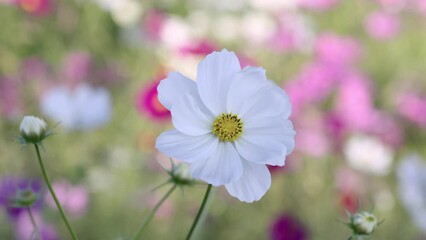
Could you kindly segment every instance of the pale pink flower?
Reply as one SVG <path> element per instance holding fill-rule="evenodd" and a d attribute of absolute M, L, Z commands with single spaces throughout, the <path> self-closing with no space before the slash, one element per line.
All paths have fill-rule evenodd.
<path fill-rule="evenodd" d="M 296 151 L 302 152 L 307 155 L 312 156 L 316 158 L 320 158 L 326 156 L 330 152 L 331 146 L 330 139 L 326 132 L 325 123 L 324 119 L 320 112 L 310 111 L 302 115 L 297 117 L 295 121 L 295 129 L 298 133 L 295 137 L 295 142 L 297 142 Z"/>
<path fill-rule="evenodd" d="M 75 218 L 82 217 L 86 213 L 89 201 L 89 194 L 87 190 L 84 186 L 78 185 L 72 185 L 66 181 L 61 181 L 53 183 L 53 187 L 60 202 L 65 211 L 71 216 Z M 45 196 L 45 200 L 48 206 L 53 209 L 57 208 L 55 203 L 51 195 L 47 193 Z"/>
<path fill-rule="evenodd" d="M 63 61 L 62 70 L 62 76 L 73 86 L 77 85 L 82 82 L 88 80 L 92 71 L 93 65 L 91 57 L 88 53 L 79 51 L 75 52 L 72 52 L 66 56 Z"/>
<path fill-rule="evenodd" d="M 17 82 L 18 80 L 14 78 L 0 76 L 0 110 L 1 116 L 6 116 L 4 117 L 12 118 L 16 117 L 20 115 L 22 111 L 22 101 L 18 89 Z"/>
<path fill-rule="evenodd" d="M 333 33 L 324 33 L 317 38 L 315 45 L 315 53 L 319 61 L 330 64 L 341 66 L 345 66 L 349 65 L 353 63 L 361 57 L 362 53 L 362 48 L 359 42 L 352 38 L 345 36 L 340 36 Z"/>
<path fill-rule="evenodd" d="M 366 130 L 370 128 L 371 124 L 375 121 L 374 116 L 375 109 L 373 105 L 372 86 L 369 79 L 359 74 L 354 73 L 347 76 L 339 87 L 337 95 L 336 104 L 336 113 L 339 114 L 350 129 L 361 130 Z"/>
<path fill-rule="evenodd" d="M 398 99 L 397 107 L 399 114 L 403 116 L 406 119 L 412 122 L 421 128 L 426 128 L 426 95 L 421 95 L 413 92 L 409 92 L 401 95 Z"/>
<path fill-rule="evenodd" d="M 299 5 L 302 7 L 314 10 L 322 11 L 327 10 L 329 10 L 336 6 L 337 4 L 340 0 L 298 0 Z"/>
<path fill-rule="evenodd" d="M 384 12 L 375 12 L 370 14 L 365 22 L 365 26 L 366 30 L 371 37 L 380 40 L 388 40 L 393 38 L 399 33 L 400 29 L 400 23 L 399 19 L 395 15 Z"/>
<path fill-rule="evenodd" d="M 389 11 L 393 12 L 397 12 L 403 9 L 407 4 L 409 0 L 376 0 L 383 8 Z"/>
<path fill-rule="evenodd" d="M 21 240 L 38 239 L 34 227 L 28 214 L 26 212 L 25 214 L 21 214 L 15 222 L 14 228 L 16 240 Z M 32 213 L 38 228 L 37 230 L 41 235 L 43 240 L 59 240 L 57 233 L 53 226 L 45 223 L 43 220 L 41 215 L 39 211 L 33 211 Z"/>

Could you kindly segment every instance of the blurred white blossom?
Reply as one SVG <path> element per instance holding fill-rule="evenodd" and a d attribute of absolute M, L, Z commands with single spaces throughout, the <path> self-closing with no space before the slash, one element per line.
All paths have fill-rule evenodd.
<path fill-rule="evenodd" d="M 393 150 L 378 139 L 370 136 L 362 135 L 354 135 L 346 143 L 344 147 L 344 154 L 347 161 L 349 165 L 355 169 L 365 172 L 377 175 L 385 175 L 389 173 L 391 165 L 393 160 L 394 154 Z"/>
<path fill-rule="evenodd" d="M 44 95 L 41 101 L 41 108 L 44 114 L 56 121 L 60 122 L 60 126 L 70 130 L 87 130 L 99 127 L 105 124 L 110 120 L 111 112 L 111 105 L 110 94 L 106 89 L 99 87 L 94 87 L 84 84 L 80 84 L 75 89 L 71 89 L 64 86 L 58 86 L 51 89 Z"/>
<path fill-rule="evenodd" d="M 397 173 L 398 178 L 399 182 L 399 193 L 403 204 L 406 208 L 408 212 L 413 220 L 415 225 L 423 231 L 425 234 L 426 232 L 426 165 L 423 159 L 422 159 L 417 155 L 413 154 L 404 157 L 401 162 L 398 168 Z"/>

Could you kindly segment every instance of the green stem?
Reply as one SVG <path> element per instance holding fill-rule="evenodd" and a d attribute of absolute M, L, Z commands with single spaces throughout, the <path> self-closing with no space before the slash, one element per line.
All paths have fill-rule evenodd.
<path fill-rule="evenodd" d="M 169 190 L 161 199 L 150 212 L 146 218 L 144 220 L 141 225 L 138 229 L 134 236 L 131 238 L 134 240 L 140 239 L 140 236 L 144 230 L 148 225 L 159 208 L 170 195 L 176 188 L 178 186 L 175 184 L 173 184 L 172 188 L 169 189 Z"/>
<path fill-rule="evenodd" d="M 67 227 L 70 233 L 73 240 L 77 240 L 78 239 L 71 226 L 66 216 L 64 211 L 61 206 L 53 189 L 44 166 L 40 153 L 38 144 L 34 144 L 36 151 L 39 163 L 44 179 L 53 198 L 59 211 L 61 216 Z"/>
<path fill-rule="evenodd" d="M 39 240 L 42 240 L 42 237 L 40 231 L 39 231 L 36 223 L 31 210 L 29 206 L 27 209 L 27 211 L 29 216 L 34 229 L 34 231 L 38 237 Z M 32 237 L 31 238 L 32 240 Z"/>
<path fill-rule="evenodd" d="M 209 184 L 206 191 L 205 195 L 199 210 L 188 234 L 186 238 L 186 240 L 190 240 L 197 225 L 204 209 L 205 207 L 213 185 Z"/>

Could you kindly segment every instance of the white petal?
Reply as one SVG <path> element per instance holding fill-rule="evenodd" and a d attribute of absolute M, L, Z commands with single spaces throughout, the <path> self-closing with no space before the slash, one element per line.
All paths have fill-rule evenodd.
<path fill-rule="evenodd" d="M 192 176 L 197 179 L 200 179 L 215 186 L 227 184 L 234 181 L 238 179 L 242 176 L 242 162 L 240 156 L 235 148 L 232 143 L 228 142 L 219 142 L 218 146 L 212 155 L 203 161 L 198 161 L 191 164 L 190 168 Z"/>
<path fill-rule="evenodd" d="M 179 98 L 176 103 L 174 103 L 171 109 L 172 121 L 176 129 L 185 134 L 195 136 L 203 135 L 211 132 L 212 126 L 214 119 L 213 115 L 206 109 L 203 103 L 196 93 L 188 93 L 184 96 Z"/>
<path fill-rule="evenodd" d="M 189 92 L 193 92 L 197 91 L 195 82 L 188 78 L 177 72 L 170 72 L 168 77 L 162 80 L 159 84 L 157 88 L 158 94 L 158 98 L 161 104 L 169 110 L 170 110 L 174 102 L 181 96 Z"/>
<path fill-rule="evenodd" d="M 239 116 L 246 119 L 251 118 L 260 118 L 273 117 L 280 116 L 284 118 L 288 118 L 291 112 L 291 104 L 288 95 L 280 88 L 273 83 L 268 80 L 269 87 L 265 87 L 259 92 L 253 96 L 246 100 L 239 113 Z"/>
<path fill-rule="evenodd" d="M 245 102 L 251 98 L 255 94 L 262 90 L 264 88 L 270 86 L 270 84 L 267 80 L 264 69 L 255 67 L 246 67 L 235 75 L 230 85 L 228 90 L 227 101 L 227 112 L 237 113 L 238 114 Z"/>
<path fill-rule="evenodd" d="M 226 108 L 226 98 L 229 85 L 235 74 L 241 70 L 239 61 L 235 54 L 226 50 L 219 52 L 214 52 L 206 56 L 206 58 L 199 63 L 197 70 L 197 85 L 200 96 L 205 105 L 215 114 L 218 115 L 224 112 Z"/>
<path fill-rule="evenodd" d="M 225 186 L 229 193 L 231 195 L 237 198 L 241 201 L 249 203 L 256 201 L 263 197 L 266 192 L 271 186 L 271 176 L 269 171 L 265 165 L 261 164 L 256 164 L 248 162 L 243 159 L 243 174 L 240 179 Z"/>
<path fill-rule="evenodd" d="M 236 147 L 240 155 L 251 162 L 259 164 L 266 164 L 279 166 L 283 166 L 285 163 L 285 156 L 289 154 L 294 148 L 294 137 L 295 133 L 291 121 L 278 118 L 271 118 L 269 119 L 264 119 L 261 121 L 253 121 L 245 123 L 242 136 L 237 140 L 235 142 Z"/>
<path fill-rule="evenodd" d="M 213 153 L 217 148 L 218 141 L 217 137 L 213 136 L 212 134 L 208 134 L 200 136 L 192 136 L 186 135 L 176 130 L 173 130 L 162 133 L 157 139 L 156 144 L 156 148 L 161 152 L 165 154 L 170 157 L 176 158 L 176 159 L 190 163 L 198 161 L 202 161 L 213 154 Z"/>

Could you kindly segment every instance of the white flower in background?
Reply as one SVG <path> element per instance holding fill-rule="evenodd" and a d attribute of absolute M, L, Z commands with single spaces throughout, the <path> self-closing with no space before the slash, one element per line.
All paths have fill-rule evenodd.
<path fill-rule="evenodd" d="M 183 19 L 179 17 L 168 17 L 165 21 L 163 26 L 160 32 L 160 37 L 161 41 L 165 44 L 165 46 L 171 49 L 176 49 L 182 46 L 186 45 L 190 43 L 192 39 L 191 28 L 187 22 Z"/>
<path fill-rule="evenodd" d="M 106 11 L 111 13 L 113 19 L 117 24 L 121 26 L 126 27 L 132 26 L 138 23 L 142 14 L 142 7 L 140 3 L 136 0 L 94 0 L 102 9 Z"/>
<path fill-rule="evenodd" d="M 50 89 L 43 97 L 41 101 L 41 108 L 44 114 L 56 121 L 60 122 L 60 126 L 70 130 L 87 130 L 98 127 L 105 124 L 110 120 L 111 108 L 110 94 L 106 89 L 99 87 L 94 87 L 84 84 L 80 84 L 74 89 L 70 89 L 64 86 L 60 86 Z"/>
<path fill-rule="evenodd" d="M 20 125 L 20 132 L 22 137 L 26 142 L 31 143 L 37 143 L 41 141 L 46 137 L 47 125 L 45 121 L 44 120 L 37 117 L 31 116 L 25 116 L 22 121 Z"/>
<path fill-rule="evenodd" d="M 238 59 L 234 53 L 223 50 L 208 55 L 198 66 L 196 82 L 176 72 L 171 72 L 167 78 L 161 81 L 158 87 L 159 99 L 164 106 L 171 111 L 173 124 L 176 129 L 161 134 L 157 139 L 156 146 L 160 151 L 171 157 L 181 160 L 190 164 L 190 172 L 194 178 L 203 180 L 215 186 L 225 185 L 230 194 L 245 202 L 252 202 L 260 199 L 270 187 L 271 177 L 265 164 L 283 166 L 287 155 L 293 150 L 295 133 L 291 122 L 288 118 L 291 112 L 291 106 L 288 97 L 284 91 L 266 78 L 265 72 L 262 68 L 248 67 L 241 69 Z"/>
<path fill-rule="evenodd" d="M 349 165 L 355 169 L 365 172 L 378 175 L 385 175 L 389 173 L 391 165 L 393 160 L 394 154 L 391 148 L 387 146 L 378 139 L 369 136 L 361 135 L 356 135 L 351 137 L 344 147 L 344 154 L 347 161 Z"/>
<path fill-rule="evenodd" d="M 250 3 L 254 9 L 260 9 L 268 11 L 276 12 L 286 10 L 293 10 L 297 8 L 297 0 L 249 0 Z"/>
<path fill-rule="evenodd" d="M 260 44 L 264 43 L 272 37 L 276 30 L 277 25 L 273 18 L 269 15 L 265 13 L 253 11 L 245 14 L 241 20 L 240 26 L 241 28 L 243 37 L 249 42 L 253 44 Z"/>
<path fill-rule="evenodd" d="M 422 160 L 418 155 L 409 155 L 403 158 L 398 168 L 397 173 L 399 184 L 398 188 L 401 199 L 403 204 L 407 210 L 414 222 L 416 226 L 426 233 L 426 165 L 423 159 Z"/>
<path fill-rule="evenodd" d="M 119 4 L 111 10 L 111 14 L 114 21 L 119 25 L 123 27 L 129 27 L 134 26 L 139 23 L 142 13 L 142 8 L 141 4 L 137 1 L 133 0 L 124 0 L 119 2 Z"/>
<path fill-rule="evenodd" d="M 238 16 L 231 14 L 222 14 L 215 17 L 215 21 L 211 21 L 211 30 L 213 35 L 217 38 L 222 41 L 234 41 L 240 38 L 241 31 L 240 20 Z"/>
<path fill-rule="evenodd" d="M 377 219 L 373 214 L 363 211 L 365 212 L 356 213 L 356 214 L 352 216 L 352 222 L 355 232 L 359 235 L 368 235 L 372 234 L 375 229 L 378 225 L 379 224 Z"/>

